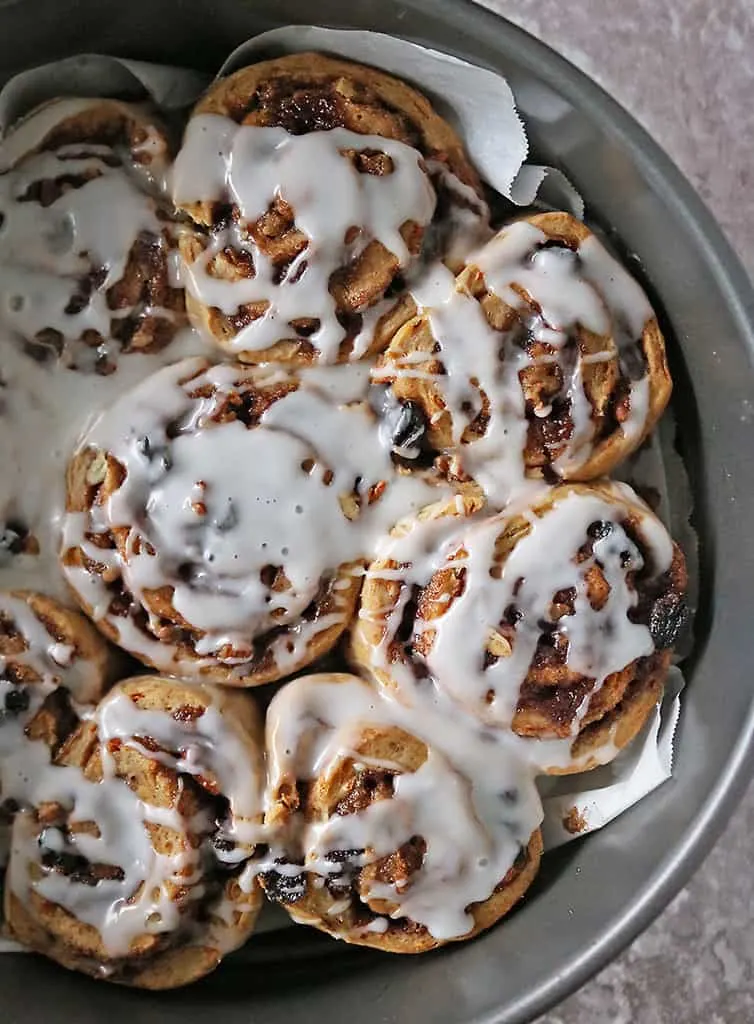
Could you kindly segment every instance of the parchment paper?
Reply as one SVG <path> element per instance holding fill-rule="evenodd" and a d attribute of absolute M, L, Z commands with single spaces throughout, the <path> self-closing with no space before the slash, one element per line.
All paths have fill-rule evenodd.
<path fill-rule="evenodd" d="M 83 54 L 27 70 L 10 79 L 0 91 L 0 142 L 15 122 L 36 107 L 55 98 L 66 97 L 110 97 L 133 101 L 149 99 L 164 111 L 169 113 L 191 105 L 209 83 L 209 76 L 189 69 L 183 69 L 95 54 Z"/>
<path fill-rule="evenodd" d="M 498 74 L 471 64 L 454 56 L 401 39 L 376 32 L 328 29 L 315 26 L 286 26 L 260 34 L 237 47 L 220 67 L 219 78 L 253 62 L 294 52 L 319 51 L 376 66 L 414 85 L 428 96 L 437 110 L 456 129 L 480 174 L 491 187 L 516 205 L 525 206 L 532 204 L 546 179 L 549 192 L 548 201 L 567 209 L 578 217 L 583 217 L 582 198 L 559 170 L 535 165 L 524 165 L 530 147 L 508 83 Z"/>

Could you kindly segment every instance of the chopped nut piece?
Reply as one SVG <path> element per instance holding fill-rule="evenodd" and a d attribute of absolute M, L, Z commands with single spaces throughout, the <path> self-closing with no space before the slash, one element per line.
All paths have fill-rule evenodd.
<path fill-rule="evenodd" d="M 583 813 L 574 805 L 562 819 L 562 824 L 565 830 L 573 835 L 577 835 L 587 830 L 588 826 L 588 822 Z"/>
<path fill-rule="evenodd" d="M 371 504 L 378 500 L 382 495 L 386 489 L 387 485 L 385 481 L 379 481 L 379 482 L 371 486 L 368 493 L 368 503 Z"/>
<path fill-rule="evenodd" d="M 351 521 L 357 519 L 360 513 L 360 507 L 358 497 L 352 493 L 339 494 L 339 502 L 342 510 L 347 519 Z"/>
<path fill-rule="evenodd" d="M 491 630 L 487 642 L 487 650 L 497 657 L 508 657 L 512 654 L 512 649 L 511 645 L 507 639 L 495 630 Z"/>
<path fill-rule="evenodd" d="M 99 485 L 104 481 L 107 471 L 107 457 L 106 452 L 98 451 L 88 468 L 86 474 L 86 482 L 93 486 Z"/>

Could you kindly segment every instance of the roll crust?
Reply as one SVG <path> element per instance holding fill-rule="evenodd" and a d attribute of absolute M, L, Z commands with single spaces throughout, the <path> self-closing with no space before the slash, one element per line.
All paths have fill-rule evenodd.
<path fill-rule="evenodd" d="M 68 465 L 62 568 L 77 600 L 105 635 L 147 664 L 169 673 L 234 686 L 254 686 L 284 678 L 329 652 L 350 623 L 355 610 L 366 552 L 361 550 L 361 524 L 381 510 L 382 495 L 400 486 L 388 457 L 371 436 L 371 409 L 339 406 L 288 374 L 190 359 L 160 372 L 100 421 L 105 433 L 90 435 Z M 213 452 L 202 457 L 201 470 L 181 455 L 187 449 Z M 140 435 L 136 444 L 121 444 L 121 422 Z M 172 494 L 165 524 L 154 495 Z M 296 549 L 309 568 L 296 575 L 290 570 Z M 349 446 L 344 463 L 330 457 L 333 446 Z M 358 433 L 373 449 L 361 452 L 349 436 Z M 239 477 L 233 460 L 247 464 L 243 478 Z M 228 593 L 239 595 L 231 605 Z M 318 429 L 327 439 L 321 446 Z"/>
<path fill-rule="evenodd" d="M 455 531 L 449 530 L 445 558 L 418 570 L 400 539 L 420 532 L 422 523 L 408 520 L 394 532 L 396 553 L 375 561 L 367 572 L 351 644 L 353 662 L 400 699 L 411 699 L 412 689 L 428 677 L 485 721 L 498 726 L 506 723 L 518 738 L 568 744 L 566 760 L 545 742 L 534 758 L 541 772 L 563 774 L 587 770 L 613 758 L 638 732 L 662 693 L 676 635 L 685 620 L 686 566 L 681 550 L 667 538 L 659 522 L 629 489 L 604 481 L 591 484 L 564 484 L 545 492 L 533 505 L 490 518 L 478 516 L 479 504 L 472 501 L 433 506 L 423 512 L 424 525 L 459 520 Z M 516 552 L 533 528 L 573 498 L 594 501 L 610 519 L 596 520 L 570 537 L 564 531 L 561 544 L 574 543 L 572 576 L 574 587 L 548 588 L 547 555 L 532 549 L 531 556 L 542 560 L 544 593 L 550 596 L 538 611 L 504 597 L 506 607 L 496 607 L 495 589 L 478 580 L 477 585 L 490 591 L 486 597 L 465 598 L 472 610 L 479 601 L 489 621 L 475 662 L 479 664 L 473 682 L 453 677 L 453 669 L 435 662 L 435 647 L 449 613 L 474 586 L 470 573 L 484 571 L 477 552 L 481 528 L 490 537 L 483 549 L 493 552 L 487 574 L 504 582 L 509 561 L 523 584 L 538 568 Z M 629 616 L 630 639 L 622 638 L 619 649 L 634 653 L 626 663 L 610 670 L 604 678 L 595 678 L 568 661 L 573 630 L 582 650 L 588 636 L 610 649 L 608 629 L 619 633 L 622 615 Z M 617 529 L 626 542 L 624 581 L 595 554 L 595 546 Z M 669 565 L 657 568 L 651 539 L 659 529 L 662 547 L 670 547 Z M 516 647 L 532 634 L 537 638 L 526 666 L 517 662 Z M 605 626 L 602 617 L 611 600 L 623 602 Z M 498 681 L 485 692 L 482 681 L 493 667 Z M 473 643 L 474 622 L 469 619 L 468 642 Z M 501 692 L 505 707 L 495 711 Z M 514 696 L 507 693 L 511 685 L 518 687 Z"/>
<path fill-rule="evenodd" d="M 415 403 L 425 414 L 429 444 L 441 450 L 458 446 L 471 462 L 490 432 L 495 417 L 525 419 L 524 436 L 500 437 L 499 445 L 522 444 L 522 476 L 584 481 L 606 475 L 641 445 L 655 426 L 667 404 L 672 389 L 663 336 L 655 316 L 626 272 L 603 250 L 588 227 L 565 212 L 532 215 L 502 229 L 493 240 L 470 257 L 452 287 L 469 304 L 466 316 L 458 316 L 445 337 L 436 338 L 431 307 L 400 326 L 384 355 L 377 379 L 389 383 L 398 399 Z M 573 260 L 572 276 L 559 283 L 552 270 L 536 280 L 535 263 L 547 249 Z M 479 346 L 496 349 L 492 365 L 496 375 L 505 361 L 520 366 L 509 386 L 491 378 L 488 357 Z M 521 410 L 514 413 L 508 387 L 519 389 Z M 522 227 L 532 233 L 522 246 L 514 234 Z M 636 338 L 629 335 L 638 325 L 629 320 L 642 320 Z M 470 330 L 475 317 L 486 327 Z M 453 392 L 467 396 L 459 403 Z M 453 358 L 462 349 L 464 360 Z M 465 378 L 454 383 L 448 376 Z"/>
<path fill-rule="evenodd" d="M 464 934 L 438 935 L 403 911 L 401 898 L 420 883 L 431 859 L 444 856 L 430 823 L 425 833 L 417 806 L 403 803 L 393 811 L 398 822 L 413 812 L 415 833 L 392 851 L 376 857 L 368 843 L 365 850 L 336 847 L 324 855 L 331 869 L 321 874 L 321 854 L 305 853 L 299 875 L 292 874 L 286 857 L 279 857 L 259 877 L 268 897 L 285 907 L 295 922 L 309 925 L 347 942 L 401 954 L 423 953 L 451 941 L 467 940 L 496 923 L 520 901 L 537 873 L 542 852 L 542 839 L 538 827 L 510 858 L 510 868 L 491 887 L 489 895 L 462 908 L 469 919 Z M 313 777 L 286 770 L 278 771 L 281 741 L 274 735 L 276 716 L 285 714 L 284 730 L 296 715 L 295 688 L 304 695 L 309 687 L 329 688 L 333 707 L 337 704 L 341 688 L 346 705 L 360 688 L 368 701 L 369 690 L 364 683 L 344 674 L 303 677 L 290 685 L 293 705 L 271 713 L 268 728 L 272 769 L 266 823 L 276 834 L 292 836 L 333 828 L 343 830 L 342 844 L 353 842 L 348 826 L 352 815 L 366 822 L 370 813 L 380 808 L 388 821 L 385 804 L 400 800 L 401 785 L 428 767 L 429 758 L 439 756 L 431 740 L 426 742 L 397 722 L 391 722 L 388 705 L 386 721 L 360 722 L 356 713 L 347 731 L 349 746 L 321 764 Z M 463 767 L 458 766 L 458 786 L 463 787 L 469 815 L 481 814 L 474 824 L 483 830 L 492 826 L 480 811 L 474 812 L 473 787 L 481 780 L 466 776 Z M 293 760 L 310 769 L 307 751 L 313 739 L 304 733 L 291 753 Z M 491 833 L 484 832 L 484 849 L 491 858 L 496 840 L 493 826 Z M 461 857 L 448 872 L 474 870 Z M 450 872 L 444 880 L 449 890 L 459 883 Z M 445 811 L 451 817 L 456 811 L 453 795 Z M 460 744 L 450 744 L 461 758 L 465 736 Z M 440 800 L 440 792 L 427 794 L 427 799 Z M 327 706 L 320 725 L 327 728 Z M 353 836 L 363 835 L 357 821 Z M 315 865 L 309 869 L 310 857 L 315 857 Z M 485 783 L 494 787 L 494 778 Z"/>
<path fill-rule="evenodd" d="M 186 322 L 183 290 L 174 285 L 170 268 L 177 244 L 169 203 L 161 192 L 173 151 L 166 127 L 145 108 L 107 99 L 84 100 L 62 99 L 49 102 L 28 115 L 4 140 L 4 161 L 0 178 L 0 193 L 7 236 L 14 252 L 13 263 L 0 267 L 4 289 L 12 298 L 4 317 L 11 329 L 24 339 L 28 353 L 40 361 L 62 360 L 66 366 L 107 375 L 115 371 L 119 353 L 158 351 L 167 345 Z"/>
<path fill-rule="evenodd" d="M 74 810 L 52 797 L 17 815 L 5 899 L 6 924 L 12 937 L 70 969 L 136 987 L 162 989 L 178 987 L 202 977 L 217 966 L 225 952 L 237 947 L 251 934 L 262 898 L 256 883 L 240 887 L 236 868 L 216 860 L 218 848 L 216 817 L 233 816 L 239 810 L 238 792 L 229 791 L 227 777 L 212 768 L 222 763 L 216 752 L 196 752 L 193 764 L 181 761 L 199 733 L 206 742 L 232 742 L 237 771 L 256 775 L 260 789 L 262 770 L 261 723 L 252 703 L 239 694 L 144 675 L 121 683 L 100 706 L 98 718 L 79 724 L 58 751 L 45 783 L 47 793 L 74 791 Z M 141 881 L 130 895 L 145 915 L 137 928 L 127 923 L 125 937 L 114 950 L 111 935 L 89 921 L 102 915 L 97 894 L 101 886 L 130 880 L 131 867 L 126 861 L 96 862 L 82 852 L 81 835 L 98 838 L 107 858 L 109 822 L 80 819 L 76 813 L 76 800 L 85 798 L 93 785 L 108 789 L 109 814 L 119 815 L 125 789 L 131 799 L 123 807 L 144 807 L 144 821 L 122 820 L 121 829 L 143 829 L 152 858 L 174 863 L 174 869 Z M 131 720 L 144 723 L 135 736 L 102 717 L 108 707 L 118 713 L 124 702 Z M 108 930 L 125 910 L 119 897 L 108 912 Z M 242 823 L 248 828 L 261 820 L 261 802 Z M 63 895 L 51 899 L 40 883 L 46 883 Z M 161 886 L 151 897 L 143 891 L 152 884 Z M 74 782 L 65 783 L 62 770 L 74 773 Z M 201 721 L 209 715 L 216 716 L 206 728 Z M 248 800 L 240 809 L 249 812 Z"/>
<path fill-rule="evenodd" d="M 378 148 L 374 137 L 404 144 L 421 153 L 423 169 L 437 196 L 436 222 L 444 221 L 452 207 L 473 208 L 486 217 L 480 182 L 456 134 L 421 94 L 404 83 L 376 69 L 314 53 L 303 52 L 245 67 L 215 84 L 197 105 L 192 116 L 216 115 L 240 125 L 282 129 L 294 136 L 337 129 L 372 137 L 368 150 L 340 149 L 360 175 L 387 177 L 394 173 L 393 157 Z M 372 239 L 353 256 L 344 245 L 342 260 L 329 277 L 329 288 L 344 335 L 333 362 L 353 358 L 356 340 L 364 326 L 364 312 L 382 302 L 368 326 L 369 338 L 358 341 L 360 358 L 381 350 L 415 308 L 409 295 L 402 295 L 401 264 L 397 256 L 378 239 Z M 255 259 L 268 258 L 281 278 L 292 264 L 297 267 L 311 240 L 296 221 L 297 211 L 279 194 L 265 214 L 249 224 L 242 223 L 238 209 L 222 201 L 178 199 L 178 204 L 202 230 L 183 234 L 180 249 L 188 265 L 198 262 L 209 242 L 204 231 L 221 232 L 230 220 L 239 222 L 245 236 L 253 241 L 258 257 L 230 242 L 215 252 L 207 271 L 216 278 L 240 283 L 256 274 Z M 281 327 L 281 338 L 261 348 L 244 347 L 236 338 L 242 330 L 267 313 L 268 300 L 241 304 L 235 313 L 206 303 L 189 288 L 186 305 L 193 321 L 243 362 L 258 363 L 269 361 L 308 363 L 324 358 L 315 338 L 317 321 L 304 315 Z M 398 227 L 412 262 L 420 254 L 427 224 L 408 218 Z M 454 180 L 461 184 L 454 189 L 447 182 Z"/>

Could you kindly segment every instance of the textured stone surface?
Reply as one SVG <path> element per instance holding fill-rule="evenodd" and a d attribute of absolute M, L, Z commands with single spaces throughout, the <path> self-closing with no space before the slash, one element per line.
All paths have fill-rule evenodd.
<path fill-rule="evenodd" d="M 558 50 L 619 100 L 669 153 L 713 211 L 750 272 L 754 277 L 754 59 L 754 3 L 750 0 L 664 0 L 577 0 L 485 0 L 484 5 L 504 15 Z"/>
<path fill-rule="evenodd" d="M 752 787 L 719 843 L 696 876 L 664 913 L 619 959 L 556 1009 L 541 1018 L 538 1024 L 750 1024 L 754 1019 L 754 892 L 751 882 L 750 836 L 754 833 L 754 791 Z"/>
<path fill-rule="evenodd" d="M 709 205 L 752 275 L 754 271 L 754 101 L 754 1 L 668 0 L 581 0 L 575 4 L 556 0 L 487 0 L 487 5 L 534 33 L 589 74 L 633 113 L 670 154 Z M 754 787 L 699 873 L 653 926 L 617 961 L 537 1024 L 747 1024 L 754 1021 L 754 893 L 750 847 L 754 826 Z"/>

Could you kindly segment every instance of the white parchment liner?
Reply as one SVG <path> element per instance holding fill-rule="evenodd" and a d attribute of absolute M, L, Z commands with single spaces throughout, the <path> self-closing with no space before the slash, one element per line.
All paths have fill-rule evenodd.
<path fill-rule="evenodd" d="M 365 31 L 328 29 L 315 26 L 287 26 L 263 33 L 238 46 L 220 67 L 219 78 L 253 62 L 294 52 L 319 51 L 376 66 L 413 84 L 428 96 L 437 110 L 458 132 L 483 179 L 498 192 L 516 205 L 525 206 L 533 202 L 545 178 L 553 202 L 582 218 L 584 209 L 581 197 L 561 172 L 553 168 L 525 164 L 529 149 L 527 137 L 509 85 L 500 75 L 471 64 L 452 55 L 380 33 Z"/>
<path fill-rule="evenodd" d="M 546 177 L 548 201 L 583 217 L 583 200 L 560 171 L 527 163 L 528 141 L 509 86 L 501 76 L 442 52 L 375 32 L 325 29 L 313 26 L 287 26 L 256 36 L 235 49 L 220 68 L 219 77 L 254 61 L 291 52 L 316 50 L 375 65 L 418 86 L 459 132 L 471 157 L 485 181 L 512 204 L 531 205 Z M 680 669 L 673 668 L 663 700 L 634 743 L 610 765 L 582 775 L 543 779 L 540 787 L 545 811 L 543 830 L 547 850 L 604 826 L 668 779 L 672 773 L 673 739 L 680 709 L 680 695 L 684 682 Z M 17 120 L 41 103 L 60 96 L 86 97 L 107 96 L 134 100 L 149 99 L 169 115 L 191 104 L 208 84 L 208 77 L 194 71 L 99 55 L 81 55 L 20 73 L 0 89 L 0 141 Z M 659 513 L 685 550 L 692 582 L 691 607 L 694 603 L 697 567 L 696 538 L 688 520 L 692 495 L 683 464 L 674 446 L 675 424 L 667 414 L 659 431 L 616 476 L 660 494 Z M 263 914 L 257 932 L 276 930 L 292 923 L 272 907 Z M 0 940 L 0 951 L 18 951 L 16 944 Z M 563 823 L 579 819 L 579 831 L 575 835 Z"/>

